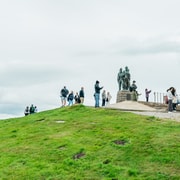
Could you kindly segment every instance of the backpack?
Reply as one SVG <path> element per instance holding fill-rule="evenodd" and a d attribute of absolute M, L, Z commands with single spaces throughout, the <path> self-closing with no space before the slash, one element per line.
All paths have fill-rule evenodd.
<path fill-rule="evenodd" d="M 72 93 L 70 93 L 68 97 L 68 101 L 71 100 L 72 102 L 73 98 L 74 98 Z"/>
<path fill-rule="evenodd" d="M 34 113 L 35 109 L 34 106 L 31 106 L 29 111 L 31 112 L 29 113 Z"/>

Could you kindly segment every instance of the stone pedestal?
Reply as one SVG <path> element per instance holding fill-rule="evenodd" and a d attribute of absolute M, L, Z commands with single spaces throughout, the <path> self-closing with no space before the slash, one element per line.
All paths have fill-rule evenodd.
<path fill-rule="evenodd" d="M 117 96 L 116 103 L 129 100 L 130 101 L 137 101 L 137 97 L 136 99 L 135 94 L 134 92 L 131 92 L 127 90 L 120 90 L 122 91 L 118 91 Z"/>

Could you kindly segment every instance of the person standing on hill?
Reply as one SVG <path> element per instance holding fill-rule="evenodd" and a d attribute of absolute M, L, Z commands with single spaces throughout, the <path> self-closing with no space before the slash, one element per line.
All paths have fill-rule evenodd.
<path fill-rule="evenodd" d="M 85 96 L 84 91 L 84 87 L 81 87 L 81 90 L 79 91 L 80 103 L 83 104 L 84 102 L 84 98 Z"/>
<path fill-rule="evenodd" d="M 29 115 L 29 106 L 26 106 L 24 113 L 25 116 Z"/>
<path fill-rule="evenodd" d="M 67 101 L 68 99 L 68 106 L 69 106 L 73 105 L 73 101 L 74 97 L 73 91 L 71 91 L 68 96 Z"/>
<path fill-rule="evenodd" d="M 105 106 L 106 98 L 106 92 L 107 91 L 103 90 L 102 95 L 102 106 Z"/>
<path fill-rule="evenodd" d="M 150 101 L 149 100 L 149 95 L 151 92 L 151 90 L 148 90 L 146 87 L 145 92 L 146 102 Z"/>
<path fill-rule="evenodd" d="M 173 97 L 172 90 L 173 92 L 173 87 L 169 87 L 171 88 L 167 89 L 167 93 L 168 103 L 168 113 L 171 113 L 173 111 L 173 107 L 172 102 Z"/>
<path fill-rule="evenodd" d="M 30 115 L 31 113 L 32 115 L 35 111 L 35 109 L 32 103 L 29 110 Z"/>
<path fill-rule="evenodd" d="M 66 106 L 67 96 L 69 93 L 68 88 L 67 90 L 65 85 L 63 89 L 61 89 L 60 94 L 61 99 L 62 107 Z"/>
<path fill-rule="evenodd" d="M 112 97 L 109 91 L 108 93 L 107 91 L 106 102 L 107 107 L 110 103 L 110 101 Z"/>
<path fill-rule="evenodd" d="M 81 102 L 80 97 L 77 91 L 74 97 L 75 103 L 75 104 L 79 104 Z"/>
<path fill-rule="evenodd" d="M 37 106 L 34 107 L 34 112 L 37 113 L 38 111 Z"/>
<path fill-rule="evenodd" d="M 173 110 L 175 113 L 177 104 L 178 96 L 176 92 L 176 90 L 177 89 L 173 88 L 172 93 L 173 97 L 172 102 Z"/>
<path fill-rule="evenodd" d="M 99 86 L 99 81 L 97 80 L 94 86 L 95 90 L 94 96 L 95 100 L 95 107 L 99 107 L 100 94 L 100 90 L 104 88 Z"/>

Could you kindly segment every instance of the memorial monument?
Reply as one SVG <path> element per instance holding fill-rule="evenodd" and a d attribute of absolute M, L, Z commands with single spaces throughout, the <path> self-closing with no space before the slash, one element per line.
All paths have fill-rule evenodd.
<path fill-rule="evenodd" d="M 137 97 L 136 93 L 137 85 L 135 90 L 134 88 L 134 85 L 135 81 L 133 81 L 132 87 L 130 84 L 131 76 L 128 66 L 126 66 L 124 70 L 121 67 L 120 69 L 117 76 L 117 79 L 119 90 L 117 94 L 117 98 L 116 101 L 117 103 L 120 102 L 127 100 L 137 101 Z"/>

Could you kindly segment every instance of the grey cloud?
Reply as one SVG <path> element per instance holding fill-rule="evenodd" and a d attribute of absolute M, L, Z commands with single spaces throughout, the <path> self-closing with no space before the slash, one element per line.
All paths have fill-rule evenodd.
<path fill-rule="evenodd" d="M 152 54 L 171 53 L 179 53 L 180 51 L 180 42 L 174 41 L 165 40 L 159 39 L 158 38 L 155 40 L 150 40 L 152 39 L 144 40 L 140 41 L 132 39 L 127 39 L 127 41 L 124 39 L 119 43 L 112 44 L 112 48 L 111 46 L 110 51 L 112 53 L 126 55 L 145 55 Z"/>
<path fill-rule="evenodd" d="M 97 46 L 88 48 L 87 47 L 85 51 L 83 48 L 78 50 L 75 54 L 76 56 L 83 57 L 95 57 L 112 56 L 123 55 L 121 56 L 148 55 L 153 55 L 170 53 L 174 53 L 179 54 L 180 52 L 180 42 L 167 40 L 165 39 L 160 39 L 152 40 L 150 39 L 139 41 L 133 38 L 126 38 L 128 39 L 123 38 L 116 41 L 118 42 L 114 42 L 105 41 L 107 42 L 102 41 L 103 46 Z"/>
<path fill-rule="evenodd" d="M 62 78 L 68 74 L 64 68 L 56 66 L 50 66 L 49 68 L 42 63 L 41 65 L 37 64 L 39 65 L 34 64 L 34 66 L 28 66 L 24 65 L 24 66 L 19 65 L 19 67 L 15 66 L 14 68 L 12 67 L 10 67 L 0 72 L 0 82 L 1 86 L 22 86 L 22 85 L 26 86 L 30 86 L 33 84 L 45 83 L 49 81 L 55 81 Z"/>
<path fill-rule="evenodd" d="M 4 104 L 0 104 L 0 113 L 3 114 L 10 114 L 19 115 L 21 112 L 23 116 L 24 109 L 25 107 L 23 105 L 15 103 L 13 104 L 14 103 L 6 104 L 2 103 Z"/>

